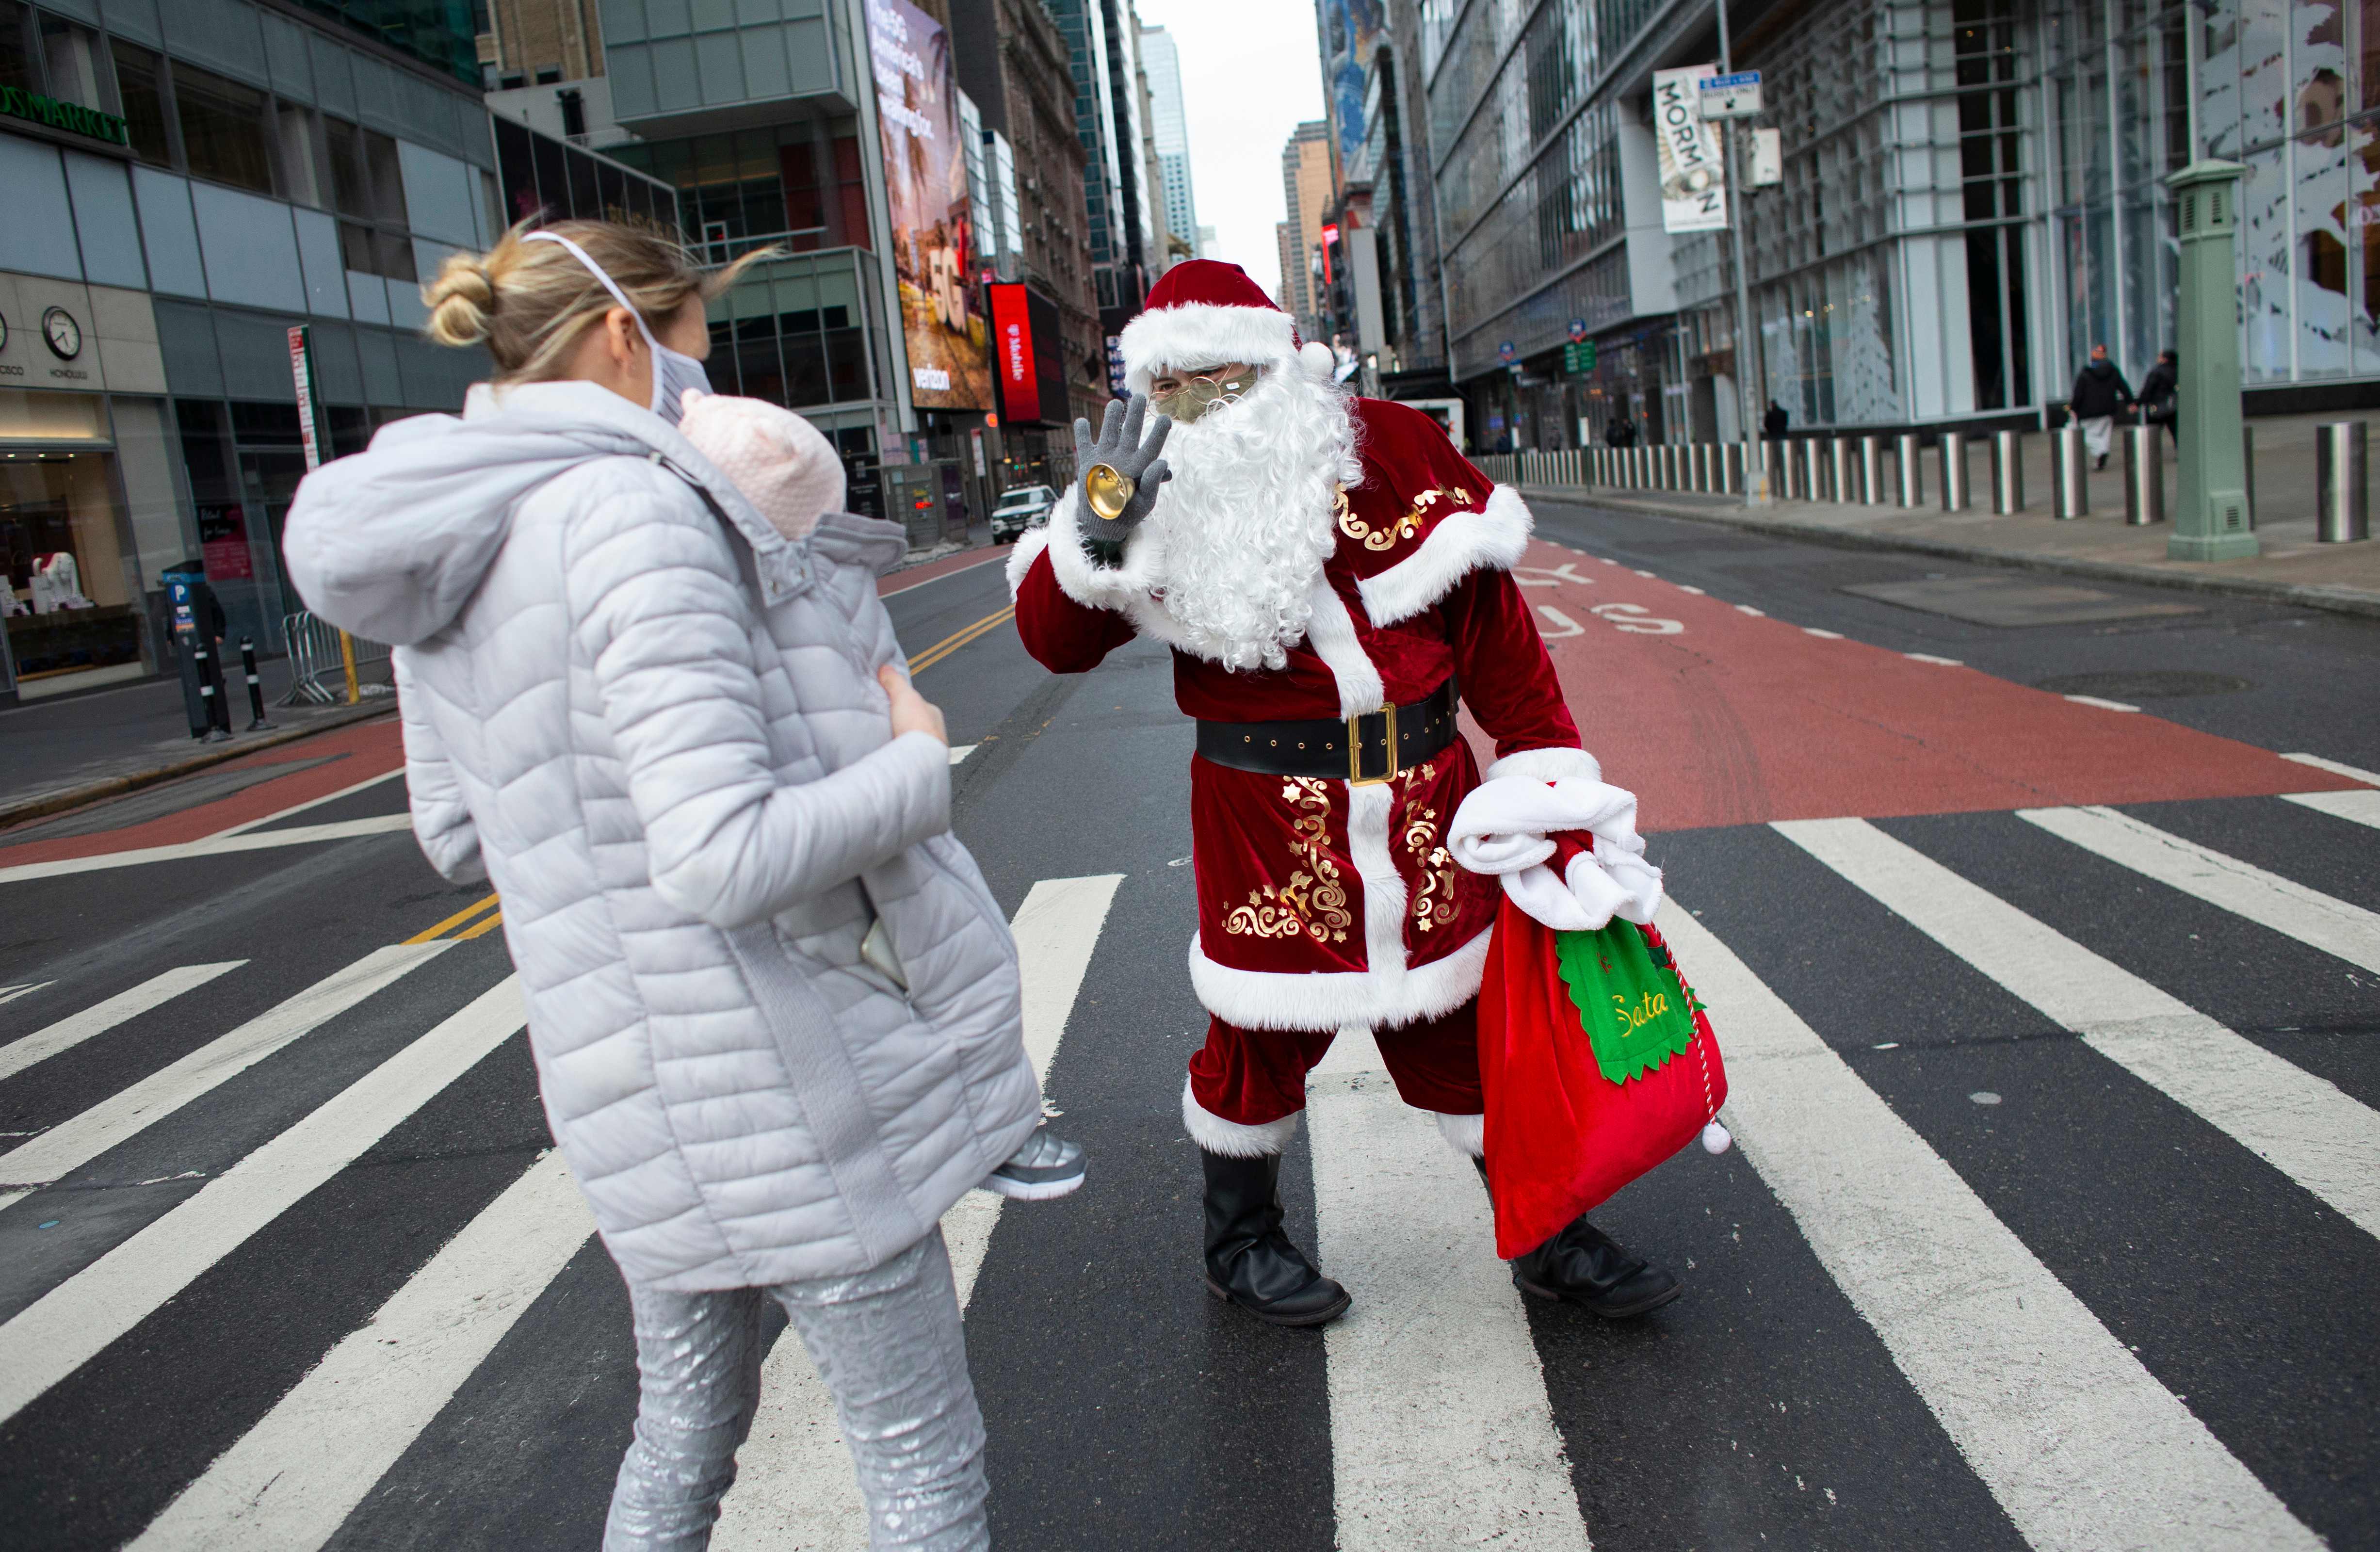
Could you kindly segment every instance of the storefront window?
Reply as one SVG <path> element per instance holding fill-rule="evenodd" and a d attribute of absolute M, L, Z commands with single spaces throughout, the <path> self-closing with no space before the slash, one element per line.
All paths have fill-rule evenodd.
<path fill-rule="evenodd" d="M 18 694 L 27 697 L 89 683 L 96 676 L 130 677 L 142 673 L 143 612 L 129 586 L 109 455 L 99 452 L 26 451 L 0 454 L 0 567 L 6 567 L 0 600 Z"/>

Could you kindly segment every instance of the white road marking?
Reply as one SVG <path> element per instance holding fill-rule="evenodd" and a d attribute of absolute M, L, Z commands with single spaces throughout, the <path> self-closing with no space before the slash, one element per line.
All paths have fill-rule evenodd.
<path fill-rule="evenodd" d="M 1367 1033 L 1342 1032 L 1308 1085 L 1320 1266 L 1354 1292 L 1351 1312 L 1325 1329 L 1338 1548 L 1342 1552 L 1402 1552 L 1405 1548 L 1491 1546 L 1512 1552 L 1585 1552 L 1590 1544 L 1520 1296 L 1495 1251 L 1488 1200 L 1473 1165 L 1450 1148 L 1430 1119 L 1402 1103 Z"/>
<path fill-rule="evenodd" d="M 1680 591 L 1696 596 L 1706 596 L 1706 590 L 1697 587 L 1681 584 L 1676 586 Z"/>
<path fill-rule="evenodd" d="M 358 782 L 322 796 L 297 804 L 273 813 L 216 832 L 206 839 L 218 840 L 252 831 L 297 815 L 340 800 L 404 775 L 402 766 Z"/>
<path fill-rule="evenodd" d="M 1548 640 L 1561 639 L 1585 634 L 1585 627 L 1563 612 L 1549 605 L 1537 605 L 1537 611 L 1554 628 L 1549 629 L 1540 625 L 1541 637 Z"/>
<path fill-rule="evenodd" d="M 56 983 L 54 981 L 45 981 L 38 983 L 23 983 L 0 988 L 0 1005 L 44 988 Z"/>
<path fill-rule="evenodd" d="M 2327 793 L 2283 794 L 2284 800 L 2341 818 L 2375 828 L 2380 828 L 2380 790 L 2351 790 Z"/>
<path fill-rule="evenodd" d="M 1755 617 L 1765 617 L 1765 612 L 1751 605 L 1740 604 L 1734 606 L 1738 612 Z"/>
<path fill-rule="evenodd" d="M 245 1552 L 253 1548 L 316 1548 L 324 1544 L 595 1231 L 591 1217 L 558 1151 L 547 1153 L 449 1242 L 365 1324 L 344 1340 L 130 1545 L 142 1552 Z"/>
<path fill-rule="evenodd" d="M 2327 770 L 2380 788 L 2380 772 L 2374 772 L 2308 753 L 2285 753 L 2281 758 L 2295 762 Z"/>
<path fill-rule="evenodd" d="M 2308 1552 L 2322 1545 L 1985 1205 L 1964 1181 L 1765 984 L 1673 897 L 1659 908 L 1658 926 L 1719 1020 L 1731 1074 L 1727 1120 L 1746 1157 L 1792 1215 L 1818 1257 L 2027 1541 L 2041 1552 L 2101 1552 L 2112 1548 L 2207 1552 L 2243 1546 Z"/>
<path fill-rule="evenodd" d="M 0 1047 L 0 1079 L 10 1075 L 96 1036 L 249 962 L 241 960 L 176 967 L 72 1015 Z"/>
<path fill-rule="evenodd" d="M 122 1089 L 0 1158 L 0 1208 L 34 1187 L 58 1179 L 328 1022 L 452 946 L 451 940 L 382 947 L 209 1043 Z"/>
<path fill-rule="evenodd" d="M 0 1325 L 0 1420 L 13 1415 L 151 1314 L 308 1194 L 329 1180 L 526 1024 L 526 1014 L 517 976 L 508 977 L 205 1185 L 199 1192 Z"/>
<path fill-rule="evenodd" d="M 378 835 L 411 828 L 410 814 L 397 814 L 252 833 L 229 832 L 188 843 L 142 848 L 0 868 L 0 885 L 147 864 Z"/>
<path fill-rule="evenodd" d="M 976 750 L 978 745 L 971 744 L 963 746 L 953 746 L 949 748 L 949 765 L 955 767 L 961 763 Z"/>
<path fill-rule="evenodd" d="M 1908 660 L 1943 666 L 1964 666 L 1961 661 L 1935 655 L 1918 652 L 1908 652 L 1903 654 Z"/>
<path fill-rule="evenodd" d="M 868 1522 L 832 1400 L 797 1335 L 787 1333 L 764 1362 L 760 1403 L 748 1441 L 738 1456 L 738 1484 L 725 1497 L 711 1544 L 716 1552 L 783 1548 L 856 1549 L 868 1544 Z M 1023 1022 L 1026 1048 L 1045 1083 L 1123 874 L 1037 881 L 1013 923 L 1023 981 Z M 962 1307 L 967 1303 L 1002 1206 L 1002 1197 L 971 1191 L 941 1220 Z M 1095 1173 L 1084 1189 L 1097 1189 Z"/>
<path fill-rule="evenodd" d="M 2330 896 L 2153 826 L 2107 806 L 2019 810 L 2018 817 L 2105 859 L 2372 972 L 2380 973 L 2380 914 Z"/>
<path fill-rule="evenodd" d="M 2072 940 L 1860 818 L 1776 822 L 1772 827 L 1987 977 L 2235 1140 L 2367 1231 L 2380 1236 L 2380 1115 L 2322 1078 L 2295 1066 Z"/>
<path fill-rule="evenodd" d="M 1656 574 L 1649 570 L 1638 568 L 1632 568 L 1637 576 L 1648 578 L 1656 578 Z"/>
<path fill-rule="evenodd" d="M 1829 640 L 1839 640 L 1845 639 L 1842 634 L 1817 627 L 1803 627 L 1803 633 L 1814 637 Z"/>
<path fill-rule="evenodd" d="M 2069 694 L 2061 697 L 2072 703 L 2121 712 L 2137 712 L 2142 709 L 2137 706 L 2091 696 Z"/>

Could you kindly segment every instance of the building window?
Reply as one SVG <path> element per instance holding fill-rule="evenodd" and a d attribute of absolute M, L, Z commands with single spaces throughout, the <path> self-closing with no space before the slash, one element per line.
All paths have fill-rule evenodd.
<path fill-rule="evenodd" d="M 170 115 L 167 110 L 161 61 L 156 55 L 115 38 L 110 43 L 131 150 L 143 161 L 159 165 L 171 165 Z"/>
<path fill-rule="evenodd" d="M 526 76 L 518 71 L 503 74 L 499 83 L 499 90 L 517 90 L 525 87 L 528 83 Z"/>
<path fill-rule="evenodd" d="M 188 168 L 192 175 L 261 193 L 273 193 L 273 155 L 267 123 L 267 97 L 263 91 L 182 64 L 174 71 L 174 92 Z"/>
<path fill-rule="evenodd" d="M 14 87 L 30 92 L 40 91 L 33 61 L 34 55 L 29 40 L 28 17 L 24 6 L 10 0 L 0 0 L 0 87 Z"/>
<path fill-rule="evenodd" d="M 319 208 L 326 202 L 320 145 L 313 112 L 298 104 L 284 102 L 277 103 L 275 115 L 282 187 L 288 199 Z"/>
<path fill-rule="evenodd" d="M 535 84 L 541 85 L 558 84 L 562 79 L 562 72 L 558 66 L 540 67 L 536 70 L 534 78 Z"/>
<path fill-rule="evenodd" d="M 52 97 L 111 114 L 117 111 L 112 72 L 108 71 L 106 54 L 96 34 L 72 23 L 42 14 L 40 22 L 40 35 L 48 91 Z"/>

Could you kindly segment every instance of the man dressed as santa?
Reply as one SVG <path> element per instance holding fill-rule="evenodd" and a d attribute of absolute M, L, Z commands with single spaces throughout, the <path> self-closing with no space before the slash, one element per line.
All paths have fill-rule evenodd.
<path fill-rule="evenodd" d="M 1514 490 L 1491 486 L 1426 415 L 1392 402 L 1350 397 L 1330 380 L 1330 347 L 1299 342 L 1293 323 L 1236 265 L 1191 260 L 1168 270 L 1120 338 L 1134 397 L 1110 408 L 1100 435 L 1077 422 L 1077 476 L 1046 527 L 1020 543 L 1008 572 L 1023 642 L 1053 673 L 1085 673 L 1139 635 L 1172 647 L 1178 707 L 1198 723 L 1190 789 L 1199 922 L 1187 956 L 1194 988 L 1211 1017 L 1205 1047 L 1191 1060 L 1182 1109 L 1205 1168 L 1206 1272 L 1211 1291 L 1277 1325 L 1321 1325 L 1351 1302 L 1283 1233 L 1276 1182 L 1311 1071 L 1341 1031 L 1369 1029 L 1402 1099 L 1432 1114 L 1449 1144 L 1476 1160 L 1484 1146 L 1475 1014 L 1499 885 L 1452 860 L 1448 831 L 1465 799 L 1542 798 L 1552 779 L 1598 780 L 1510 567 L 1523 555 L 1532 520 Z M 1512 1265 L 1521 1288 L 1618 1318 L 1645 1313 L 1681 1291 L 1675 1278 L 1624 1251 L 1581 1219 Z M 1631 829 L 1600 837 L 1569 864 L 1569 882 L 1652 907 L 1658 876 L 1639 862 Z M 1458 697 L 1496 745 L 1485 783 L 1456 723 Z"/>

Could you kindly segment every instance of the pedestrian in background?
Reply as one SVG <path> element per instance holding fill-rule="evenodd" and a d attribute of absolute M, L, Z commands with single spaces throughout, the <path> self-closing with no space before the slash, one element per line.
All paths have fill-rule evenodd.
<path fill-rule="evenodd" d="M 610 1506 L 605 1552 L 688 1552 L 704 1546 L 757 1404 L 765 1303 L 783 1304 L 834 1397 L 868 1511 L 871 1547 L 985 1548 L 983 1438 L 940 1218 L 969 1188 L 1052 1195 L 1063 1173 L 1040 1167 L 1038 1084 L 1021 1040 L 1019 971 L 1007 928 L 971 858 L 950 834 L 949 753 L 941 714 L 912 689 L 874 581 L 905 549 L 897 525 L 830 513 L 796 541 L 777 529 L 676 426 L 710 344 L 704 306 L 742 267 L 706 276 L 680 248 L 626 226 L 570 221 L 449 259 L 426 294 L 435 340 L 489 349 L 496 382 L 471 389 L 463 416 L 406 419 L 304 481 L 285 540 L 292 576 L 317 614 L 395 646 L 415 831 L 441 873 L 498 889 L 549 1122 L 630 1293 L 641 1381 L 640 1414 Z"/>
<path fill-rule="evenodd" d="M 1780 403 L 1772 398 L 1763 418 L 1763 435 L 1766 440 L 1779 442 L 1786 440 L 1790 420 L 1788 412 Z"/>
<path fill-rule="evenodd" d="M 1614 415 L 1605 427 L 1605 440 L 1608 445 L 1616 448 L 1630 448 L 1636 444 L 1637 433 L 1632 418 L 1624 411 Z"/>
<path fill-rule="evenodd" d="M 2140 394 L 2143 419 L 2149 424 L 2170 428 L 2176 424 L 2178 409 L 2178 357 L 2175 351 L 2168 349 L 2160 352 L 2156 362 L 2143 379 Z"/>
<path fill-rule="evenodd" d="M 2105 468 L 2109 453 L 2116 415 L 2134 402 L 2131 391 L 2103 344 L 2093 345 L 2088 360 L 2076 378 L 2069 405 L 2070 418 L 2082 426 L 2089 453 L 2095 460 L 2095 467 Z"/>

